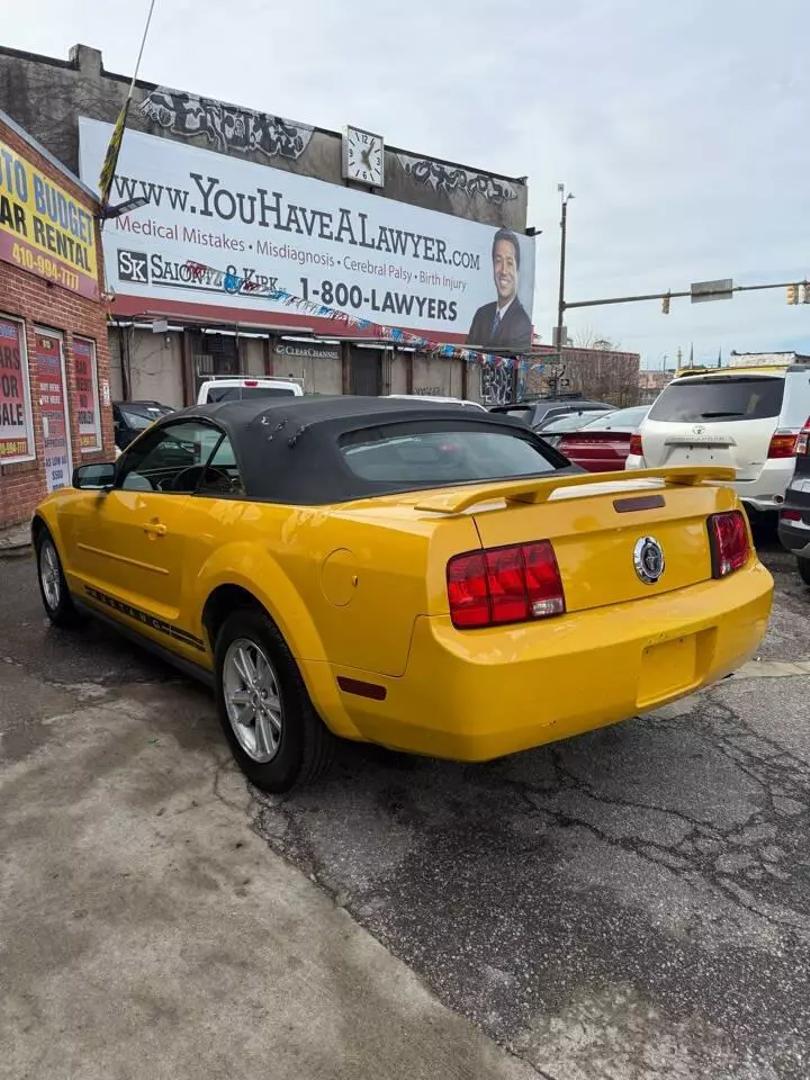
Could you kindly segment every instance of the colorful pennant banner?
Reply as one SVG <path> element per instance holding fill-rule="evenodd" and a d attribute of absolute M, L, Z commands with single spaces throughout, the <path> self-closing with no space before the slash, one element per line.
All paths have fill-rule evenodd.
<path fill-rule="evenodd" d="M 239 276 L 231 272 L 223 272 L 194 260 L 187 260 L 185 268 L 191 279 L 197 281 L 208 280 L 220 285 L 225 292 L 264 296 L 270 300 L 281 302 L 287 307 L 364 331 L 370 331 L 383 340 L 449 359 L 456 359 L 496 367 L 512 367 L 520 361 L 520 357 L 508 357 L 452 345 L 437 343 L 406 330 L 375 323 L 340 310 L 310 301 L 279 288 L 271 288 L 256 281 Z M 535 363 L 530 366 L 532 370 L 545 367 L 542 363 Z"/>

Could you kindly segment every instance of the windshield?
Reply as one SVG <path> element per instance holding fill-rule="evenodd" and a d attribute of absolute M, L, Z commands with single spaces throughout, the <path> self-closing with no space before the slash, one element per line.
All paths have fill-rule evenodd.
<path fill-rule="evenodd" d="M 627 430 L 634 431 L 640 424 L 647 414 L 648 410 L 646 406 L 618 410 L 598 417 L 587 424 L 585 430 Z"/>
<path fill-rule="evenodd" d="M 464 426 L 446 423 L 439 426 L 420 422 L 386 425 L 344 435 L 338 442 L 344 461 L 354 474 L 367 481 L 419 487 L 527 476 L 549 472 L 565 463 L 528 433 L 495 430 L 477 425 Z"/>
<path fill-rule="evenodd" d="M 240 400 L 252 398 L 287 396 L 295 396 L 293 389 L 281 387 L 254 387 L 233 386 L 229 387 L 210 387 L 208 393 L 208 403 Z"/>
<path fill-rule="evenodd" d="M 713 378 L 676 380 L 663 391 L 652 407 L 648 416 L 650 420 L 691 423 L 698 422 L 752 420 L 779 416 L 784 390 L 784 378 L 765 376 L 722 376 Z"/>
<path fill-rule="evenodd" d="M 121 416 L 128 427 L 134 430 L 144 430 L 162 416 L 170 414 L 173 410 L 167 407 L 159 406 L 152 406 L 130 407 L 124 408 L 119 406 Z"/>

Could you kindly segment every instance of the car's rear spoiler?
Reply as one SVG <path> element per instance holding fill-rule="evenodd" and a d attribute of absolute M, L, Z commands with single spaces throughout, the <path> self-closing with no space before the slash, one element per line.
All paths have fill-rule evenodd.
<path fill-rule="evenodd" d="M 597 473 L 581 473 L 533 477 L 528 480 L 498 481 L 467 488 L 460 488 L 439 495 L 429 496 L 417 503 L 415 509 L 449 515 L 462 512 L 481 502 L 503 499 L 508 503 L 539 504 L 548 501 L 553 492 L 562 488 L 609 484 L 640 480 L 658 479 L 671 486 L 695 486 L 709 480 L 726 482 L 735 480 L 736 470 L 728 467 L 692 466 L 667 467 Z"/>

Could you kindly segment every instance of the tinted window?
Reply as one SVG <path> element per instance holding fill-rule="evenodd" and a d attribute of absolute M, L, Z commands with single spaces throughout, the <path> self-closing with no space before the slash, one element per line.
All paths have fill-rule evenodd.
<path fill-rule="evenodd" d="M 722 376 L 717 378 L 676 380 L 663 391 L 650 410 L 649 419 L 670 422 L 696 422 L 752 420 L 779 416 L 784 390 L 784 378 L 761 376 Z"/>
<path fill-rule="evenodd" d="M 156 409 L 152 410 L 138 410 L 126 408 L 119 408 L 120 415 L 126 425 L 133 430 L 143 430 L 148 427 L 163 415 L 160 410 Z"/>
<path fill-rule="evenodd" d="M 293 390 L 280 387 L 211 387 L 208 392 L 208 403 L 231 401 L 253 398 L 288 396 L 295 396 Z"/>
<path fill-rule="evenodd" d="M 475 427 L 425 425 L 415 423 L 382 426 L 341 436 L 339 446 L 344 460 L 353 473 L 364 480 L 395 485 L 412 485 L 416 487 L 525 476 L 552 471 L 557 467 L 552 459 L 534 439 L 520 434 Z"/>
<path fill-rule="evenodd" d="M 541 424 L 537 430 L 543 435 L 548 432 L 561 432 L 577 430 L 592 422 L 593 413 L 589 412 L 585 413 L 580 412 L 578 413 L 567 413 L 553 418 Z"/>

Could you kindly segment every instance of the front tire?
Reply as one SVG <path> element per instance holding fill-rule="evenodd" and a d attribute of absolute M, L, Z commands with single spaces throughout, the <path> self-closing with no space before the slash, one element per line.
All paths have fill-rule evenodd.
<path fill-rule="evenodd" d="M 74 606 L 67 584 L 57 550 L 50 531 L 44 526 L 37 535 L 35 544 L 36 550 L 38 580 L 42 602 L 47 616 L 54 625 L 60 627 L 74 626 L 78 621 L 78 614 Z"/>
<path fill-rule="evenodd" d="M 225 619 L 217 635 L 214 654 L 217 706 L 222 727 L 238 765 L 253 784 L 264 791 L 280 793 L 313 781 L 325 771 L 331 761 L 335 739 L 315 712 L 295 661 L 276 626 L 264 612 L 257 609 L 239 609 Z"/>
<path fill-rule="evenodd" d="M 810 559 L 806 558 L 797 558 L 797 566 L 799 574 L 804 584 L 810 587 Z"/>

